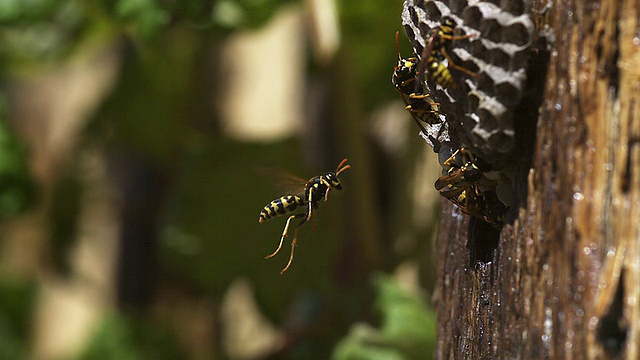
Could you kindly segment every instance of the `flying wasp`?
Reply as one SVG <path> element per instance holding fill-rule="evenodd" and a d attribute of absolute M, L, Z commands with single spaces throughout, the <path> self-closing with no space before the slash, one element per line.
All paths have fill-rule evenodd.
<path fill-rule="evenodd" d="M 306 206 L 306 211 L 302 213 L 294 214 L 288 217 L 277 249 L 271 254 L 265 257 L 265 260 L 276 255 L 281 249 L 285 237 L 287 237 L 290 224 L 294 218 L 303 219 L 296 225 L 294 235 L 291 246 L 291 252 L 289 260 L 286 266 L 281 271 L 281 275 L 288 270 L 294 258 L 294 251 L 297 241 L 298 231 L 303 224 L 311 219 L 313 214 L 313 210 L 318 208 L 319 202 L 322 200 L 327 201 L 332 189 L 342 190 L 342 186 L 338 175 L 352 166 L 346 164 L 347 160 L 345 157 L 338 165 L 335 171 L 313 177 L 305 183 L 302 195 L 284 195 L 272 201 L 264 207 L 260 214 L 259 222 L 263 222 L 275 217 L 293 212 L 300 206 Z"/>
<path fill-rule="evenodd" d="M 421 56 L 421 61 L 417 69 L 418 74 L 424 73 L 425 68 L 429 77 L 444 88 L 457 88 L 450 71 L 449 67 L 465 73 L 470 76 L 477 78 L 479 75 L 456 64 L 447 53 L 447 49 L 453 40 L 461 40 L 471 38 L 474 34 L 461 35 L 457 36 L 453 34 L 457 23 L 451 18 L 446 16 L 441 19 L 441 24 L 436 28 L 431 31 L 431 35 L 428 43 L 423 50 Z M 447 60 L 447 65 L 443 64 L 445 59 Z"/>

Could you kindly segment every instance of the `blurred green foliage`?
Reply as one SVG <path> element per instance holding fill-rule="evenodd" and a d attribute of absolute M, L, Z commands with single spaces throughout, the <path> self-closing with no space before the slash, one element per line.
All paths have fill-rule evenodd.
<path fill-rule="evenodd" d="M 75 172 L 65 176 L 58 181 L 54 190 L 52 203 L 52 210 L 50 214 L 51 227 L 50 238 L 52 249 L 51 259 L 57 271 L 64 276 L 70 275 L 69 253 L 77 238 L 80 209 L 81 192 L 77 190 L 82 188 L 78 174 Z"/>
<path fill-rule="evenodd" d="M 139 319 L 135 320 L 115 314 L 104 318 L 85 351 L 76 360 L 128 360 L 147 359 L 168 360 L 188 358 L 187 354 L 181 350 L 176 341 L 176 334 L 162 325 L 150 323 L 147 319 Z"/>
<path fill-rule="evenodd" d="M 28 353 L 28 341 L 31 329 L 29 325 L 33 312 L 37 292 L 35 284 L 14 280 L 10 280 L 4 277 L 0 281 L 0 359 L 18 359 L 25 358 Z"/>
<path fill-rule="evenodd" d="M 269 20 L 275 9 L 288 3 L 295 3 L 299 0 L 219 0 L 214 1 L 211 16 L 212 23 L 216 26 L 227 30 L 243 28 L 255 28 L 260 26 Z"/>
<path fill-rule="evenodd" d="M 344 239 L 340 236 L 344 219 L 340 205 L 345 194 L 336 193 L 317 211 L 317 226 L 304 226 L 292 268 L 284 277 L 278 273 L 288 260 L 289 244 L 273 259 L 263 260 L 277 245 L 285 219 L 281 217 L 259 225 L 258 214 L 265 204 L 284 193 L 256 171 L 259 166 L 280 166 L 305 179 L 320 171 L 303 161 L 300 143 L 296 138 L 266 145 L 248 144 L 223 138 L 214 130 L 198 128 L 198 97 L 203 96 L 198 68 L 209 54 L 206 42 L 238 31 L 255 29 L 265 24 L 281 6 L 302 2 L 298 0 L 28 0 L 0 0 L 0 77 L 14 71 L 52 66 L 99 44 L 121 44 L 125 55 L 115 88 L 102 103 L 89 127 L 83 144 L 98 142 L 112 151 L 139 157 L 164 169 L 172 182 L 167 206 L 159 225 L 163 234 L 160 255 L 161 267 L 190 292 L 219 299 L 236 276 L 251 277 L 261 309 L 273 323 L 281 324 L 297 316 L 292 308 L 310 289 L 331 306 L 329 326 L 314 328 L 313 344 L 303 343 L 305 358 L 325 359 L 352 321 L 366 315 L 370 298 L 366 284 L 349 284 L 335 268 Z M 337 0 L 344 48 L 340 53 L 350 65 L 343 82 L 353 83 L 366 114 L 397 96 L 390 80 L 397 57 L 393 34 L 401 29 L 400 16 L 402 1 L 374 0 L 361 1 Z M 354 330 L 335 352 L 336 359 L 413 359 L 432 352 L 433 316 L 418 298 L 404 293 L 391 280 L 381 277 L 376 283 L 383 320 L 381 329 Z M 81 359 L 102 359 L 185 358 L 171 330 L 149 323 L 148 319 L 114 315 L 104 321 Z M 12 216 L 32 204 L 36 196 L 24 160 L 24 152 L 7 127 L 0 102 L 0 208 L 0 219 Z M 81 183 L 73 175 L 60 181 L 53 197 L 52 241 L 54 262 L 64 270 L 65 255 L 75 237 Z M 26 323 L 31 311 L 32 289 L 18 289 L 13 296 L 3 296 L 6 290 L 0 287 L 0 358 L 18 358 L 25 352 Z M 344 193 L 354 185 L 346 172 Z M 404 55 L 409 53 L 408 42 L 400 40 Z M 28 300 L 18 305 L 19 296 Z"/>
<path fill-rule="evenodd" d="M 401 360 L 424 359 L 434 352 L 435 332 L 436 324 L 435 313 L 427 307 L 422 298 L 403 289 L 390 276 L 378 275 L 375 279 L 377 294 L 376 306 L 383 316 L 379 330 L 366 324 L 355 324 L 347 337 L 340 342 L 336 348 L 333 356 L 335 360 Z"/>
<path fill-rule="evenodd" d="M 344 49 L 353 66 L 353 78 L 349 80 L 358 83 L 358 88 L 363 95 L 366 110 L 370 111 L 391 99 L 397 98 L 397 93 L 391 83 L 391 76 L 398 57 L 395 45 L 395 32 L 400 31 L 400 44 L 402 53 L 405 57 L 412 52 L 410 45 L 404 34 L 400 16 L 402 9 L 402 1 L 376 0 L 361 1 L 339 0 L 340 19 L 344 38 Z"/>
<path fill-rule="evenodd" d="M 78 2 L 61 0 L 35 0 L 31 1 L 13 0 L 0 1 L 0 41 L 3 45 L 0 49 L 0 71 L 4 72 L 12 68 L 26 66 L 30 64 L 42 65 L 44 61 L 50 61 L 58 58 L 63 54 L 68 53 L 68 49 L 75 45 L 77 37 L 87 20 Z"/>
<path fill-rule="evenodd" d="M 160 3 L 155 0 L 122 0 L 114 2 L 113 12 L 118 20 L 133 27 L 133 33 L 138 34 L 142 37 L 148 37 L 155 34 L 169 22 L 169 12 L 161 7 Z"/>
<path fill-rule="evenodd" d="M 17 139 L 7 123 L 6 114 L 6 106 L 4 98 L 0 97 L 0 220 L 5 220 L 18 214 L 24 211 L 34 204 L 36 197 L 36 190 L 28 168 L 25 150 L 22 143 Z"/>
<path fill-rule="evenodd" d="M 186 0 L 169 2 L 156 0 L 30 0 L 5 0 L 0 3 L 0 29 L 0 65 L 5 64 L 2 68 L 40 64 L 44 61 L 58 60 L 88 40 L 121 34 L 125 34 L 142 43 L 153 39 L 172 26 L 181 24 L 214 34 L 222 34 L 244 29 L 253 29 L 264 25 L 281 6 L 301 2 L 297 0 Z M 400 20 L 402 1 L 376 0 L 359 1 L 337 0 L 346 54 L 354 65 L 354 79 L 363 93 L 367 109 L 372 109 L 383 100 L 393 96 L 394 90 L 390 83 L 392 69 L 397 59 L 394 41 L 395 30 L 403 32 Z M 407 42 L 401 35 L 401 48 L 406 55 L 411 51 Z"/>
<path fill-rule="evenodd" d="M 258 27 L 266 23 L 275 12 L 284 4 L 298 2 L 294 0 L 186 0 L 176 1 L 140 0 L 2 0 L 0 6 L 0 40 L 3 45 L 0 49 L 0 71 L 39 65 L 62 60 L 76 49 L 81 49 L 83 44 L 104 41 L 104 37 L 115 37 L 125 34 L 135 41 L 141 44 L 152 40 L 171 27 L 184 25 L 214 33 L 226 33 L 237 30 Z"/>

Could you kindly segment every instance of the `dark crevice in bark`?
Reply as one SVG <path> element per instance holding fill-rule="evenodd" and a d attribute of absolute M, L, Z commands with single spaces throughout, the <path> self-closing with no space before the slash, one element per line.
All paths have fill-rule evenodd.
<path fill-rule="evenodd" d="M 640 139 L 636 138 L 629 138 L 627 144 L 627 152 L 625 162 L 624 170 L 621 183 L 621 190 L 623 194 L 628 194 L 630 187 L 632 183 L 632 176 L 634 164 L 632 157 L 633 157 L 634 149 L 639 143 Z"/>
<path fill-rule="evenodd" d="M 527 73 L 527 87 L 520 105 L 515 109 L 514 114 L 515 141 L 514 158 L 518 159 L 513 178 L 513 186 L 514 192 L 510 206 L 510 210 L 507 214 L 506 222 L 512 224 L 518 216 L 518 209 L 526 207 L 527 202 L 528 174 L 532 166 L 536 141 L 538 114 L 544 97 L 545 82 L 550 54 L 545 50 L 546 46 L 543 40 L 541 46 L 536 46 L 537 50 L 532 53 Z"/>
<path fill-rule="evenodd" d="M 617 22 L 616 23 L 613 44 L 615 44 L 615 50 L 612 55 L 611 58 L 606 61 L 604 65 L 605 75 L 606 77 L 608 74 L 609 81 L 609 85 L 613 92 L 612 96 L 615 98 L 618 98 L 618 92 L 620 84 L 619 73 L 620 73 L 618 65 L 619 57 L 619 41 L 620 29 Z M 599 51 L 597 54 L 599 58 L 602 55 Z M 599 42 L 598 50 L 601 50 L 601 45 Z M 616 19 L 620 18 L 619 14 L 617 14 Z"/>
<path fill-rule="evenodd" d="M 488 263 L 493 259 L 493 255 L 498 246 L 500 234 L 500 230 L 495 228 L 486 222 L 470 216 L 469 222 L 468 239 L 467 247 L 470 253 L 470 267 L 473 268 L 480 263 Z"/>
<path fill-rule="evenodd" d="M 598 329 L 598 338 L 607 353 L 616 358 L 622 351 L 627 339 L 628 326 L 624 320 L 623 312 L 624 304 L 624 272 L 620 273 L 619 281 L 614 298 L 607 313 L 601 318 L 600 325 Z"/>

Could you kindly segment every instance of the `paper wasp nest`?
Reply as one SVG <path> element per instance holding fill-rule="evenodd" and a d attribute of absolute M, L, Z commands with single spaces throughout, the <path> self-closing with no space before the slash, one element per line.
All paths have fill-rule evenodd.
<path fill-rule="evenodd" d="M 466 39 L 454 40 L 446 47 L 448 55 L 455 64 L 479 75 L 474 77 L 454 69 L 451 64 L 447 64 L 455 80 L 455 85 L 445 89 L 425 77 L 427 89 L 440 105 L 440 112 L 445 115 L 449 124 L 449 136 L 452 140 L 462 142 L 471 147 L 480 156 L 499 167 L 514 146 L 513 110 L 520 103 L 526 83 L 526 74 L 534 30 L 528 1 L 512 0 L 474 1 L 470 0 L 405 0 L 402 16 L 403 25 L 417 55 L 421 55 L 434 33 L 441 24 L 440 19 L 448 15 L 455 23 L 454 36 L 475 35 Z"/>

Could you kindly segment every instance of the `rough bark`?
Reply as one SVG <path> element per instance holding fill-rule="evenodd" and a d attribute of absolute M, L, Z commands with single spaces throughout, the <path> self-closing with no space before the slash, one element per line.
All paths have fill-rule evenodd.
<path fill-rule="evenodd" d="M 536 139 L 531 158 L 531 169 L 516 176 L 515 188 L 526 188 L 526 201 L 511 209 L 512 217 L 498 235 L 480 221 L 470 220 L 444 199 L 440 232 L 437 243 L 438 279 L 436 298 L 438 311 L 438 338 L 436 358 L 564 358 L 568 359 L 607 358 L 640 359 L 640 190 L 640 56 L 638 32 L 638 3 L 631 1 L 568 1 L 556 2 L 536 20 L 539 31 L 547 24 L 556 36 L 550 45 L 549 62 L 532 63 L 530 73 L 547 74 L 536 128 L 519 134 Z"/>

